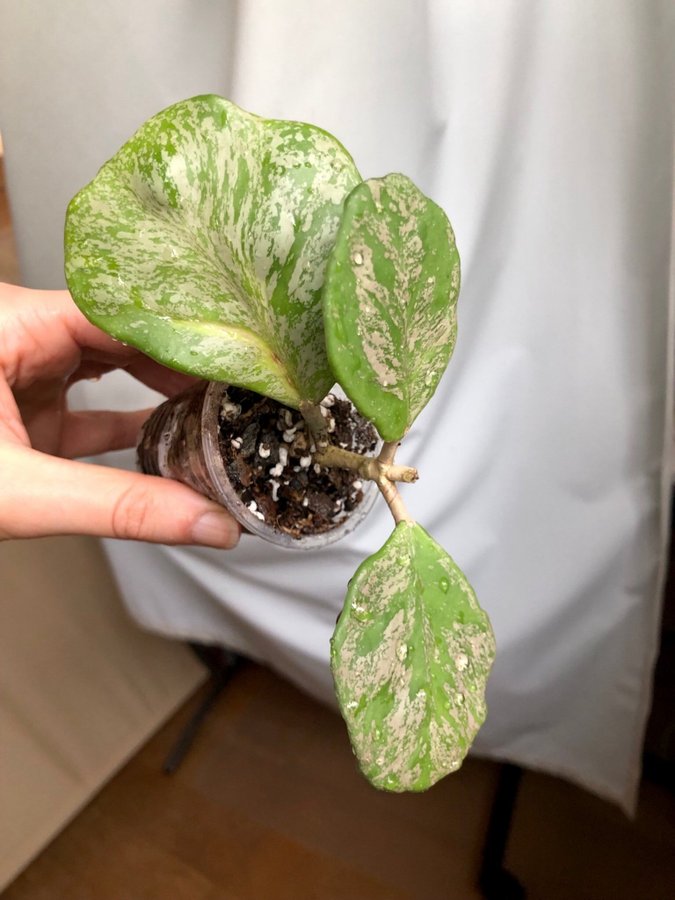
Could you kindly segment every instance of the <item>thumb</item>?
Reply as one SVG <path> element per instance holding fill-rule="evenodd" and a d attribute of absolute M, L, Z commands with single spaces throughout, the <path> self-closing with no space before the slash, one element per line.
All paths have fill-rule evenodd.
<path fill-rule="evenodd" d="M 35 537 L 60 534 L 84 534 L 171 544 L 197 544 L 228 549 L 238 544 L 240 526 L 225 509 L 182 484 L 166 479 L 52 457 L 23 446 L 8 444 L 0 447 L 0 470 L 3 474 L 3 488 L 0 497 L 0 538 Z"/>

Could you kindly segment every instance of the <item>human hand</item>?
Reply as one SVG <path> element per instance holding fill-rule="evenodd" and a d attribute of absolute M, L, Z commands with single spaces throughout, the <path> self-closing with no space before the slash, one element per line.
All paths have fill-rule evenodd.
<path fill-rule="evenodd" d="M 239 526 L 226 510 L 187 487 L 171 480 L 78 462 L 72 458 L 134 446 L 139 429 L 151 411 L 123 412 L 95 411 L 72 412 L 67 407 L 67 391 L 74 382 L 121 368 L 152 388 L 172 397 L 194 380 L 163 367 L 136 350 L 114 341 L 87 321 L 65 291 L 35 291 L 0 283 L 0 539 L 77 533 L 173 544 L 200 544 L 229 549 L 238 542 Z"/>

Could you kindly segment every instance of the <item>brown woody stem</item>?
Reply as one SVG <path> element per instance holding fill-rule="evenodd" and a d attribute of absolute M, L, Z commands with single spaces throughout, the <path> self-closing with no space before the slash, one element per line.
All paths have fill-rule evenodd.
<path fill-rule="evenodd" d="M 407 509 L 395 484 L 386 478 L 382 478 L 377 480 L 378 487 L 388 505 L 396 524 L 403 522 L 414 522 Z"/>
<path fill-rule="evenodd" d="M 411 467 L 398 465 L 393 465 L 382 462 L 381 457 L 376 458 L 363 455 L 329 444 L 322 449 L 318 449 L 314 456 L 314 461 L 323 466 L 348 469 L 357 472 L 362 479 L 378 481 L 381 477 L 390 482 L 400 481 L 410 483 L 415 482 L 418 478 L 417 470 Z"/>
<path fill-rule="evenodd" d="M 334 445 L 330 441 L 325 420 L 318 405 L 303 401 L 300 407 L 300 411 L 306 421 L 317 449 L 314 455 L 314 462 L 322 466 L 345 469 L 356 472 L 361 479 L 375 481 L 387 504 L 396 523 L 414 521 L 408 512 L 396 486 L 396 482 L 414 483 L 419 478 L 416 468 L 394 464 L 396 454 L 400 441 L 384 442 L 378 457 L 368 457 Z"/>
<path fill-rule="evenodd" d="M 391 442 L 384 442 L 378 458 L 379 458 L 380 462 L 387 465 L 393 465 L 396 453 L 400 445 L 400 441 L 395 441 Z"/>
<path fill-rule="evenodd" d="M 302 401 L 300 404 L 300 411 L 310 431 L 316 447 L 320 450 L 327 447 L 330 442 L 326 422 L 321 412 L 320 406 L 309 401 Z"/>

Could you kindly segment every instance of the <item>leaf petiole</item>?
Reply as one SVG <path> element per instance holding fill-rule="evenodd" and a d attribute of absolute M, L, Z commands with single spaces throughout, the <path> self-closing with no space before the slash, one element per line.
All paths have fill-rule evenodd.
<path fill-rule="evenodd" d="M 314 461 L 320 465 L 333 468 L 342 468 L 357 472 L 362 479 L 378 481 L 382 479 L 389 482 L 401 482 L 412 483 L 418 480 L 418 471 L 412 467 L 385 463 L 379 458 L 365 456 L 330 444 L 322 449 L 318 449 L 314 456 Z"/>
<path fill-rule="evenodd" d="M 396 524 L 403 522 L 407 522 L 415 525 L 415 521 L 409 513 L 406 507 L 395 483 L 387 478 L 383 477 L 376 480 L 379 489 L 387 504 Z"/>

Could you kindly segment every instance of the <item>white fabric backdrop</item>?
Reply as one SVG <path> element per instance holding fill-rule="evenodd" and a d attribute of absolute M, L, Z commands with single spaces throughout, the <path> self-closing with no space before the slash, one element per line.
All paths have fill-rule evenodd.
<path fill-rule="evenodd" d="M 405 494 L 410 508 L 465 569 L 493 620 L 499 655 L 489 687 L 489 714 L 475 751 L 564 775 L 631 809 L 634 800 L 657 628 L 667 515 L 664 471 L 670 367 L 668 284 L 673 163 L 673 69 L 675 9 L 667 0 L 570 0 L 545 4 L 531 0 L 399 0 L 217 3 L 206 0 L 119 0 L 114 4 L 28 1 L 0 7 L 0 125 L 5 139 L 9 184 L 26 283 L 42 287 L 62 284 L 62 224 L 66 202 L 147 116 L 181 97 L 213 90 L 260 114 L 312 121 L 335 133 L 351 151 L 364 177 L 404 170 L 449 212 L 464 264 L 457 351 L 439 391 L 406 440 L 400 460 L 419 466 L 423 479 Z M 140 622 L 158 632 L 226 643 L 269 664 L 315 696 L 332 701 L 327 645 L 349 576 L 362 558 L 381 545 L 390 527 L 382 508 L 357 533 L 329 553 L 291 555 L 246 538 L 233 554 L 110 543 L 106 546 L 129 607 Z M 142 390 L 115 376 L 82 392 L 90 405 L 143 403 Z"/>

